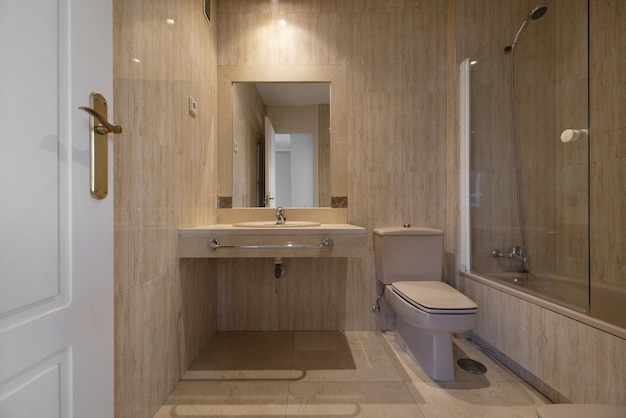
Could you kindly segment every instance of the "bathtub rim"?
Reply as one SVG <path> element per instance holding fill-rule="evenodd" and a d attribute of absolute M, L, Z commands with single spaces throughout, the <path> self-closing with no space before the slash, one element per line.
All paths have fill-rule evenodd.
<path fill-rule="evenodd" d="M 537 274 L 528 272 L 527 273 L 509 272 L 494 272 L 490 273 L 474 272 L 474 274 L 501 282 L 506 285 L 511 286 L 516 286 L 512 283 L 509 283 L 509 276 L 530 275 L 534 280 L 542 281 L 545 279 L 556 282 L 560 285 L 573 286 L 582 286 L 583 283 L 548 273 L 539 273 L 547 276 L 538 276 Z M 522 292 L 532 295 L 540 299 L 544 299 L 548 301 L 572 310 L 577 311 L 583 314 L 588 314 L 589 307 L 584 307 L 560 298 L 547 294 L 543 294 L 539 291 L 525 286 L 521 286 Z M 582 287 L 580 291 L 585 291 Z M 501 276 L 506 276 L 506 278 L 502 278 Z"/>
<path fill-rule="evenodd" d="M 582 313 L 542 298 L 533 295 L 524 291 L 516 289 L 512 287 L 494 280 L 480 275 L 473 272 L 460 270 L 459 275 L 460 278 L 472 280 L 487 286 L 501 291 L 567 317 L 623 339 L 626 339 L 626 329 L 620 327 L 599 319 L 592 317 L 588 314 Z M 461 290 L 465 289 L 461 282 Z"/>

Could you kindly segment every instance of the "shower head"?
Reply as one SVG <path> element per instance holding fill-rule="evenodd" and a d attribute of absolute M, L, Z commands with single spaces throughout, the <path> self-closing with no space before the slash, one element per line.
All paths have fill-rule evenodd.
<path fill-rule="evenodd" d="M 539 5 L 541 6 L 535 6 L 529 13 L 528 17 L 532 20 L 536 20 L 540 18 L 545 14 L 547 10 L 547 6 L 543 5 Z"/>
<path fill-rule="evenodd" d="M 530 20 L 536 20 L 540 18 L 545 14 L 547 10 L 547 6 L 543 5 L 539 5 L 531 9 L 527 16 L 522 23 L 519 28 L 517 32 L 511 45 L 505 47 L 504 50 L 505 53 L 511 52 L 516 46 L 525 28 Z"/>

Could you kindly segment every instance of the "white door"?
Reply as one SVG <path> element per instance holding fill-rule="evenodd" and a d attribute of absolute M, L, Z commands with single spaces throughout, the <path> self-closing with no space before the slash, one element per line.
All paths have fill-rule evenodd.
<path fill-rule="evenodd" d="M 315 190 L 314 163 L 314 147 L 314 137 L 313 133 L 295 133 L 291 135 L 291 200 L 292 206 L 299 207 L 314 207 L 315 199 L 314 194 Z"/>
<path fill-rule="evenodd" d="M 266 177 L 266 207 L 276 207 L 276 196 L 277 192 L 276 187 L 276 161 L 275 150 L 276 150 L 275 139 L 276 134 L 273 126 L 269 118 L 265 116 L 265 124 L 266 164 L 266 169 L 265 173 Z"/>
<path fill-rule="evenodd" d="M 89 93 L 99 91 L 112 103 L 112 0 L 0 0 L 0 198 L 0 418 L 113 417 L 113 191 L 104 201 L 91 198 L 89 183 L 89 117 L 77 107 L 89 105 Z M 112 148 L 109 143 L 109 164 L 112 168 Z M 111 187 L 113 171 L 108 171 Z"/>

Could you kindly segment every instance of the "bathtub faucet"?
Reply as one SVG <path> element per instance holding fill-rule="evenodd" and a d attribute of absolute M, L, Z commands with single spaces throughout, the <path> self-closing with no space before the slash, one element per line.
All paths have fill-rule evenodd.
<path fill-rule="evenodd" d="M 527 260 L 524 254 L 525 250 L 518 246 L 513 246 L 510 250 L 508 254 L 503 253 L 496 249 L 492 251 L 491 255 L 494 257 L 502 257 L 515 259 L 519 263 L 519 272 L 527 272 L 526 266 Z"/>

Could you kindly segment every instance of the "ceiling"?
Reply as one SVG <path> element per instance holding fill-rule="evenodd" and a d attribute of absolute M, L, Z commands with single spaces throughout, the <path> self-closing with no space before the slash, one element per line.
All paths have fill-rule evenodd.
<path fill-rule="evenodd" d="M 326 104 L 330 104 L 330 83 L 320 83 L 308 82 L 304 83 L 284 82 L 278 82 L 274 83 L 268 82 L 262 83 L 255 83 L 258 91 L 265 105 L 275 106 L 296 105 L 303 105 Z"/>

